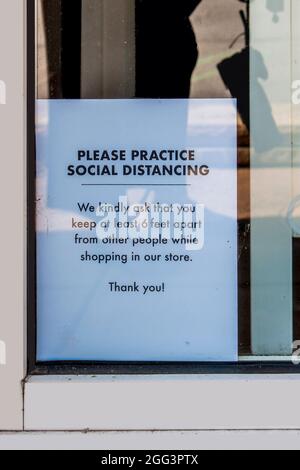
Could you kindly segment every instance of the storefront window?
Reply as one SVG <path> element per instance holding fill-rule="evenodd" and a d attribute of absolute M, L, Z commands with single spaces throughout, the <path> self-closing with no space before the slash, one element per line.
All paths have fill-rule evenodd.
<path fill-rule="evenodd" d="M 298 120 L 297 91 L 298 56 L 296 19 L 300 17 L 300 9 L 294 0 L 163 0 L 38 0 L 37 6 L 36 160 L 37 174 L 37 362 L 86 361 L 141 362 L 233 362 L 257 359 L 289 359 L 300 336 L 298 282 L 300 277 L 299 262 Z"/>

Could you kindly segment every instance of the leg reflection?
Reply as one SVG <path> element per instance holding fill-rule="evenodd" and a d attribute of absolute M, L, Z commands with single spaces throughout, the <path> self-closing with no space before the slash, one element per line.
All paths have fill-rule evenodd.
<path fill-rule="evenodd" d="M 190 93 L 191 76 L 198 59 L 198 50 L 195 35 L 189 17 L 201 0 L 137 0 L 137 85 L 136 93 L 138 98 L 188 98 Z"/>

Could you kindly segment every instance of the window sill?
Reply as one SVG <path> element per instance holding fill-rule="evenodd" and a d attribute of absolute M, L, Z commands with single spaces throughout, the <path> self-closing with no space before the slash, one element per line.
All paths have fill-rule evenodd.
<path fill-rule="evenodd" d="M 300 429 L 300 411 L 297 404 L 300 393 L 300 375 L 191 375 L 141 376 L 39 376 L 30 378 L 25 385 L 25 431 L 37 431 L 124 430 L 176 430 L 293 429 Z"/>

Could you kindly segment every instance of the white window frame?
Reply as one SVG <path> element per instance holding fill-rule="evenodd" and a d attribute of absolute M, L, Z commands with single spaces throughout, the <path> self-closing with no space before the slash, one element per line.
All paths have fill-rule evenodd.
<path fill-rule="evenodd" d="M 0 145 L 1 165 L 0 210 L 2 220 L 0 237 L 1 243 L 1 257 L 0 272 L 1 284 L 0 339 L 5 350 L 5 364 L 0 365 L 0 428 L 7 430 L 18 430 L 23 428 L 23 399 L 22 381 L 26 374 L 25 361 L 25 342 L 26 320 L 25 312 L 26 256 L 26 135 L 25 92 L 26 88 L 25 73 L 26 52 L 25 29 L 25 2 L 18 0 L 1 0 L 0 5 L 0 80 L 5 83 L 6 95 L 5 104 L 0 104 Z"/>
<path fill-rule="evenodd" d="M 27 280 L 26 251 L 26 43 L 26 0 L 0 0 L 0 81 L 5 83 L 7 92 L 6 104 L 0 105 L 0 148 L 1 162 L 0 207 L 3 224 L 0 237 L 2 246 L 0 272 L 2 282 L 0 318 L 0 335 L 1 347 L 5 346 L 6 360 L 0 361 L 0 430 L 92 430 L 179 430 L 244 429 L 300 429 L 300 411 L 297 405 L 300 391 L 300 374 L 292 375 L 205 375 L 63 376 L 42 376 L 26 377 L 26 284 Z M 256 183 L 256 172 L 252 173 L 252 182 Z M 253 5 L 263 1 L 257 0 Z"/>

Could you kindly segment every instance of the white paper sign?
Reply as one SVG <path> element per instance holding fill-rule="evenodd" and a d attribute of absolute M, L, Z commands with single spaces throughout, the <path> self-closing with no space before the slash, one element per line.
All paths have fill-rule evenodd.
<path fill-rule="evenodd" d="M 99 101 L 67 100 L 37 102 L 37 181 L 38 205 L 37 217 L 38 295 L 38 361 L 82 360 L 105 361 L 237 361 L 237 163 L 236 102 L 232 100 L 105 100 Z"/>

